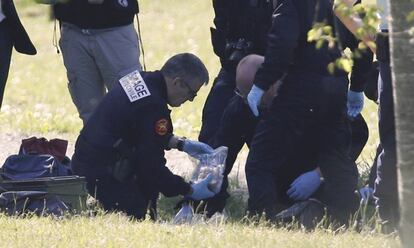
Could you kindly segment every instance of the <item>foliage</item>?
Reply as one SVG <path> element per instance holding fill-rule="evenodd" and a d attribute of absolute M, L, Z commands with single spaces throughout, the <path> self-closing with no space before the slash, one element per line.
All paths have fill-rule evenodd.
<path fill-rule="evenodd" d="M 362 17 L 362 26 L 356 31 L 359 38 L 366 36 L 374 36 L 379 22 L 377 14 L 378 10 L 375 6 L 368 6 L 360 4 L 355 4 L 352 8 L 348 8 L 345 4 L 340 4 L 336 6 L 338 12 L 345 16 L 357 15 Z M 326 43 L 330 47 L 337 45 L 342 48 L 343 46 L 333 32 L 333 27 L 324 23 L 315 23 L 312 28 L 308 33 L 308 42 L 315 42 L 315 46 L 319 49 Z M 334 62 L 328 65 L 328 69 L 332 74 L 336 67 L 347 72 L 352 72 L 353 59 L 360 57 L 363 50 L 368 49 L 366 44 L 360 42 L 358 47 L 359 48 L 352 52 L 343 52 L 341 57 Z M 375 44 L 368 44 L 372 47 L 375 47 Z"/>

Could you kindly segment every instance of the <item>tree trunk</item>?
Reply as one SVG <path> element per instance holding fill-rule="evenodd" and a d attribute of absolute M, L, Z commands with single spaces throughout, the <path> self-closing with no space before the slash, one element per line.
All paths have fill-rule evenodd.
<path fill-rule="evenodd" d="M 401 228 L 400 233 L 403 247 L 413 247 L 414 243 L 414 44 L 410 43 L 410 39 L 414 39 L 407 32 L 414 24 L 407 21 L 407 17 L 410 12 L 414 10 L 414 0 L 388 0 L 391 11 L 392 20 L 390 28 L 391 62 L 394 93 L 394 99 L 396 126 L 397 152 L 397 162 L 399 185 L 399 192 L 401 212 Z"/>

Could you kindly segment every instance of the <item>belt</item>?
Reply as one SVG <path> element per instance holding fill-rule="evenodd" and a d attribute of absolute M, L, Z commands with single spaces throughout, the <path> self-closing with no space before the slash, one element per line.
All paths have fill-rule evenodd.
<path fill-rule="evenodd" d="M 63 22 L 62 25 L 62 27 L 68 28 L 76 31 L 85 35 L 92 35 L 99 34 L 107 32 L 113 31 L 123 26 L 121 26 L 109 28 L 95 29 L 84 29 L 77 26 L 73 24 L 65 22 Z M 127 24 L 126 26 L 128 26 Z"/>

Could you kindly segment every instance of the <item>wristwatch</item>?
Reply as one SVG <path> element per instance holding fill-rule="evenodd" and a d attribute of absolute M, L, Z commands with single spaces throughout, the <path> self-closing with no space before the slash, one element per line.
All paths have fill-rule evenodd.
<path fill-rule="evenodd" d="M 176 150 L 183 151 L 184 141 L 185 143 L 186 137 L 180 137 L 182 138 L 178 138 L 177 145 L 176 147 L 178 149 Z"/>

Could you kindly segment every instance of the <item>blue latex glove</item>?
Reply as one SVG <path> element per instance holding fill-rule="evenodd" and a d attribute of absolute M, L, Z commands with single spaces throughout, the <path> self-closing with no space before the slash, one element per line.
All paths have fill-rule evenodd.
<path fill-rule="evenodd" d="M 260 105 L 261 99 L 265 91 L 255 85 L 253 85 L 247 97 L 248 104 L 251 110 L 255 116 L 259 116 L 258 107 Z"/>
<path fill-rule="evenodd" d="M 190 198 L 196 200 L 200 200 L 213 197 L 215 195 L 214 192 L 210 191 L 208 187 L 208 185 L 211 181 L 213 179 L 213 175 L 211 174 L 210 173 L 207 177 L 197 183 L 191 185 L 193 191 L 192 194 L 189 195 Z"/>
<path fill-rule="evenodd" d="M 290 185 L 290 189 L 287 192 L 288 196 L 292 199 L 297 201 L 301 200 L 305 200 L 307 199 L 317 190 L 321 183 L 321 181 L 319 173 L 315 170 L 312 171 L 304 173 L 295 179 L 294 182 Z"/>
<path fill-rule="evenodd" d="M 351 90 L 349 90 L 348 93 L 347 100 L 348 116 L 352 117 L 356 117 L 362 110 L 364 105 L 364 97 L 363 92 L 355 92 Z"/>
<path fill-rule="evenodd" d="M 359 188 L 359 192 L 361 196 L 361 202 L 365 202 L 366 203 L 373 195 L 373 193 L 374 189 L 368 186 L 367 186 L 365 187 L 364 187 L 360 189 Z"/>
<path fill-rule="evenodd" d="M 185 140 L 183 146 L 183 151 L 193 157 L 197 157 L 198 155 L 207 154 L 214 152 L 214 149 L 212 148 L 208 145 L 204 143 L 196 141 L 189 140 Z"/>

